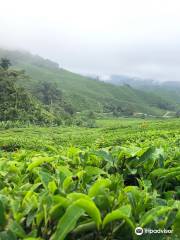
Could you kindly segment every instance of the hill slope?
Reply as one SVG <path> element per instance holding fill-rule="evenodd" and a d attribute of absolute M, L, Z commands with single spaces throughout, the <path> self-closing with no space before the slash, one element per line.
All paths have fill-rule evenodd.
<path fill-rule="evenodd" d="M 115 86 L 111 84 L 102 82 L 73 73 L 59 68 L 57 63 L 42 58 L 38 56 L 34 56 L 27 52 L 11 51 L 0 49 L 0 57 L 6 57 L 10 59 L 13 68 L 24 69 L 31 78 L 31 79 L 22 83 L 22 85 L 29 89 L 32 93 L 39 82 L 47 82 L 56 83 L 58 88 L 61 90 L 66 100 L 70 102 L 76 111 L 81 111 L 88 110 L 109 112 L 114 111 L 118 111 L 125 115 L 135 112 L 142 112 L 154 115 L 162 115 L 167 110 L 174 110 L 175 107 L 171 101 L 164 99 L 156 94 L 145 92 L 141 90 L 135 89 L 129 86 Z"/>
<path fill-rule="evenodd" d="M 112 75 L 108 82 L 118 86 L 122 86 L 126 84 L 127 84 L 136 89 L 137 89 L 153 94 L 160 96 L 172 105 L 175 105 L 177 109 L 180 109 L 180 82 L 176 81 L 172 81 L 160 82 L 150 79 L 146 79 L 136 78 L 120 75 Z"/>

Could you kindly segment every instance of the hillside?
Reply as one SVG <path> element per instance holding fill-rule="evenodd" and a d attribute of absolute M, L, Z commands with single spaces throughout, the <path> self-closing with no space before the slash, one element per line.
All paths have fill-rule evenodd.
<path fill-rule="evenodd" d="M 150 79 L 144 79 L 132 77 L 130 77 L 122 75 L 112 75 L 108 81 L 108 82 L 113 84 L 117 86 L 122 86 L 127 84 L 132 87 L 146 92 L 160 96 L 168 102 L 175 106 L 175 108 L 176 108 L 180 109 L 180 82 L 176 81 L 167 81 L 163 82 L 157 81 Z"/>
<path fill-rule="evenodd" d="M 167 110 L 173 110 L 176 108 L 174 102 L 170 100 L 153 93 L 148 93 L 139 89 L 135 89 L 127 85 L 123 86 L 115 86 L 109 83 L 106 83 L 76 74 L 66 70 L 59 68 L 58 64 L 53 62 L 31 54 L 27 52 L 0 50 L 0 58 L 7 57 L 12 62 L 12 68 L 20 69 L 24 69 L 31 79 L 27 80 L 20 83 L 34 94 L 35 90 L 39 82 L 47 82 L 56 83 L 58 88 L 62 91 L 64 98 L 72 105 L 76 112 L 87 110 L 109 112 L 118 112 L 123 115 L 130 115 L 135 112 L 141 112 L 154 115 L 162 115 Z"/>

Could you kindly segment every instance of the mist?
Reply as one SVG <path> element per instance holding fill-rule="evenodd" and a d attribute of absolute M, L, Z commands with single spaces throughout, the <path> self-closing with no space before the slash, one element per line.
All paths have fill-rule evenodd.
<path fill-rule="evenodd" d="M 149 1 L 139 0 L 97 0 L 99 1 L 91 0 L 50 0 L 26 1 L 20 0 L 12 1 L 1 1 L 0 30 L 0 46 L 4 48 L 22 49 L 55 61 L 62 67 L 78 73 L 87 74 L 93 74 L 107 77 L 112 74 L 119 74 L 163 81 L 180 81 L 180 30 L 179 26 L 180 18 L 179 12 L 180 4 L 179 0 L 153 0 Z"/>

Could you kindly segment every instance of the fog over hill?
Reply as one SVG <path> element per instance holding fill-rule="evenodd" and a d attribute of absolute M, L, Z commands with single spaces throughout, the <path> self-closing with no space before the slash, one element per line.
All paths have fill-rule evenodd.
<path fill-rule="evenodd" d="M 144 87 L 147 86 L 152 86 L 157 87 L 161 86 L 162 87 L 166 87 L 175 88 L 180 87 L 180 81 L 163 81 L 151 79 L 144 78 L 132 77 L 124 75 L 111 75 L 106 79 L 99 77 L 99 79 L 116 85 L 121 85 L 128 84 L 133 87 L 138 88 Z"/>
<path fill-rule="evenodd" d="M 180 102 L 180 81 L 161 81 L 150 79 L 144 79 L 135 77 L 131 77 L 122 75 L 111 75 L 108 80 L 105 81 L 115 85 L 120 86 L 128 85 L 136 89 L 139 89 L 148 92 L 157 94 L 162 97 L 164 97 L 164 99 L 172 101 L 179 106 Z"/>
<path fill-rule="evenodd" d="M 149 1 L 139 0 L 135 1 L 129 0 L 106 0 L 90 1 L 78 0 L 74 1 L 70 0 L 54 0 L 50 1 L 38 0 L 26 1 L 22 0 L 10 1 L 1 1 L 0 27 L 1 45 L 7 48 L 24 49 L 41 56 L 58 62 L 60 66 L 73 72 L 84 74 L 87 73 L 106 76 L 113 74 L 135 76 L 145 79 L 153 79 L 163 81 L 180 81 L 180 70 L 179 66 L 180 58 L 180 27 L 179 29 L 180 16 L 179 12 L 180 4 L 179 0 L 153 0 Z"/>

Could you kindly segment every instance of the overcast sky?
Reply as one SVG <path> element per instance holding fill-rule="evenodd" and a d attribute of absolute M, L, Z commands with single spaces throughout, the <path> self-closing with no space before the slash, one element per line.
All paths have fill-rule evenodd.
<path fill-rule="evenodd" d="M 53 60 L 57 61 L 61 67 L 77 72 L 84 73 L 93 73 L 98 75 L 121 74 L 164 80 L 180 80 L 180 0 L 0 0 L 0 46 L 6 47 L 20 48 Z"/>

